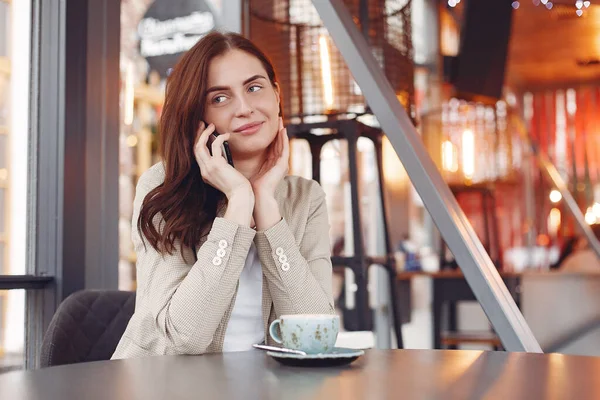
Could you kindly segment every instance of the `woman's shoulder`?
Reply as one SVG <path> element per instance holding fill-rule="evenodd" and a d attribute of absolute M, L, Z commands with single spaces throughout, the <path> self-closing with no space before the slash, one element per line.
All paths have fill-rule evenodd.
<path fill-rule="evenodd" d="M 564 271 L 577 272 L 584 272 L 589 271 L 600 272 L 600 262 L 592 249 L 582 249 L 572 254 L 565 259 L 560 267 L 560 269 Z"/>
<path fill-rule="evenodd" d="M 164 182 L 165 174 L 164 166 L 162 162 L 161 162 L 154 165 L 144 172 L 142 174 L 139 178 L 136 187 L 135 195 L 134 206 L 141 205 L 146 196 L 154 189 Z"/>
<path fill-rule="evenodd" d="M 142 174 L 139 179 L 137 185 L 138 189 L 144 189 L 149 191 L 155 188 L 164 182 L 165 176 L 165 170 L 163 162 L 158 162 L 151 167 Z"/>

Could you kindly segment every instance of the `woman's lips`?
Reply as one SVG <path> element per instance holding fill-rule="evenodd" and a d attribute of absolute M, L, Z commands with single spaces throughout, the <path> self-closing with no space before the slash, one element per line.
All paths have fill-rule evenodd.
<path fill-rule="evenodd" d="M 246 125 L 241 127 L 243 129 L 238 129 L 233 132 L 238 133 L 244 135 L 251 135 L 255 133 L 262 127 L 263 123 L 264 122 L 257 122 L 259 123 L 254 123 Z"/>

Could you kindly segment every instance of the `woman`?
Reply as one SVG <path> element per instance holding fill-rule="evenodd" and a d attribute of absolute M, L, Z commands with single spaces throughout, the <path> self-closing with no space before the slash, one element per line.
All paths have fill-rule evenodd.
<path fill-rule="evenodd" d="M 585 236 L 577 236 L 567 243 L 557 263 L 559 270 L 567 272 L 589 272 L 596 273 L 600 272 L 600 260 L 594 251 L 590 246 L 589 242 Z M 600 223 L 589 226 L 597 239 L 600 240 Z"/>
<path fill-rule="evenodd" d="M 250 350 L 253 343 L 271 342 L 266 332 L 271 321 L 284 314 L 334 314 L 329 237 L 329 226 L 324 192 L 317 182 L 288 175 L 289 141 L 281 119 L 280 90 L 272 64 L 254 44 L 237 34 L 212 32 L 203 38 L 181 58 L 168 79 L 165 102 L 160 123 L 162 161 L 143 174 L 137 184 L 133 220 L 133 240 L 137 258 L 137 287 L 135 312 L 114 354 L 112 359 L 163 354 L 200 354 L 213 352 Z M 235 169 L 228 163 L 220 149 L 225 140 L 229 143 Z M 214 131 L 221 133 L 211 144 L 209 139 Z"/>

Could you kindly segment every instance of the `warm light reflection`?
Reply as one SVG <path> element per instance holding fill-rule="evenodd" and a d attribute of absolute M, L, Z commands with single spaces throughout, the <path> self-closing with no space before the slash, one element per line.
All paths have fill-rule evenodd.
<path fill-rule="evenodd" d="M 562 199 L 562 194 L 557 190 L 552 190 L 550 193 L 549 198 L 552 203 L 557 203 L 561 201 Z"/>
<path fill-rule="evenodd" d="M 440 51 L 443 56 L 455 56 L 458 54 L 460 39 L 460 30 L 456 21 L 448 11 L 444 9 L 440 14 Z"/>
<path fill-rule="evenodd" d="M 452 363 L 444 363 L 436 372 L 436 379 L 450 386 L 459 381 L 469 374 L 470 372 L 479 370 L 488 362 L 485 353 L 477 351 L 466 351 L 459 356 L 461 357 L 455 357 Z"/>
<path fill-rule="evenodd" d="M 442 166 L 444 170 L 451 172 L 456 172 L 458 169 L 458 160 L 456 147 L 451 141 L 447 140 L 442 143 Z"/>
<path fill-rule="evenodd" d="M 403 90 L 396 94 L 396 96 L 398 100 L 403 107 L 404 109 L 408 110 L 410 98 L 409 99 L 409 94 L 408 92 Z"/>
<path fill-rule="evenodd" d="M 596 223 L 598 219 L 597 218 L 594 212 L 592 207 L 588 207 L 588 208 L 585 214 L 585 220 L 587 224 L 591 225 Z"/>
<path fill-rule="evenodd" d="M 474 135 L 472 130 L 468 129 L 463 132 L 462 137 L 462 164 L 464 176 L 468 179 L 472 179 L 474 175 L 475 169 L 475 152 Z"/>
<path fill-rule="evenodd" d="M 138 144 L 138 140 L 137 136 L 133 135 L 129 135 L 126 139 L 126 143 L 128 147 L 134 147 Z"/>
<path fill-rule="evenodd" d="M 600 220 L 600 203 L 596 202 L 592 207 L 593 212 L 597 219 L 598 220 Z"/>
<path fill-rule="evenodd" d="M 547 220 L 548 227 L 548 231 L 551 236 L 556 236 L 557 233 L 561 223 L 561 213 L 559 209 L 557 208 L 552 208 L 548 217 L 548 222 Z"/>
<path fill-rule="evenodd" d="M 566 104 L 567 112 L 570 116 L 574 116 L 577 110 L 576 94 L 575 90 L 571 88 L 567 90 L 566 95 Z"/>
<path fill-rule="evenodd" d="M 332 111 L 334 102 L 333 97 L 333 86 L 332 81 L 330 60 L 329 49 L 326 36 L 322 34 L 319 38 L 320 55 L 321 63 L 321 70 L 323 86 L 324 98 L 325 104 L 327 109 Z"/>
<path fill-rule="evenodd" d="M 567 125 L 565 105 L 565 98 L 564 91 L 557 91 L 556 94 L 555 108 L 556 112 L 555 127 L 556 125 L 554 151 L 556 167 L 563 177 L 566 178 L 567 165 Z"/>
<path fill-rule="evenodd" d="M 386 136 L 384 136 L 382 143 L 382 158 L 384 179 L 386 184 L 395 187 L 401 187 L 405 186 L 408 179 L 407 174 L 396 152 Z"/>

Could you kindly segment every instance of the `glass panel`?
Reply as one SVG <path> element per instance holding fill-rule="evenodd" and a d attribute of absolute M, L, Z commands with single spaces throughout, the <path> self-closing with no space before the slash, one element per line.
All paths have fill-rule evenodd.
<path fill-rule="evenodd" d="M 331 226 L 330 233 L 330 241 L 332 248 L 332 255 L 337 256 L 352 256 L 354 253 L 352 238 L 352 222 L 348 162 L 347 141 L 333 140 L 325 144 L 322 149 L 320 166 L 321 170 L 321 184 L 326 194 L 327 203 L 329 218 Z"/>
<path fill-rule="evenodd" d="M 147 9 L 134 2 L 121 2 L 121 91 L 120 95 L 121 113 L 119 161 L 120 159 L 119 194 L 119 289 L 124 290 L 135 290 L 135 264 L 136 258 L 131 241 L 132 217 L 136 183 L 142 173 L 152 165 L 156 155 L 157 122 L 164 97 L 162 80 L 155 71 L 150 71 L 147 63 L 140 53 L 137 28 Z"/>
<path fill-rule="evenodd" d="M 9 16 L 10 9 L 10 5 L 0 0 L 0 57 L 7 57 L 9 50 L 9 39 L 11 26 L 10 25 L 10 14 Z"/>
<path fill-rule="evenodd" d="M 1 274 L 25 274 L 25 249 L 27 200 L 29 109 L 31 14 L 31 1 L 26 0 L 11 2 L 0 0 L 0 243 L 3 249 Z M 10 237 L 19 239 L 11 242 Z"/>
<path fill-rule="evenodd" d="M 135 290 L 135 266 L 136 258 L 131 241 L 132 206 L 135 194 L 135 186 L 139 178 L 146 170 L 159 161 L 158 152 L 158 123 L 164 100 L 165 71 L 159 69 L 156 63 L 150 65 L 140 51 L 140 37 L 138 31 L 138 26 L 151 6 L 152 2 L 122 1 L 121 6 L 121 75 L 120 112 L 121 119 L 120 130 L 120 147 L 119 151 L 120 165 L 119 190 L 119 246 L 120 250 L 119 269 L 119 288 L 123 290 Z M 208 0 L 209 5 L 216 14 L 221 12 L 222 0 Z M 154 17 L 161 21 L 171 18 L 173 14 L 166 13 L 164 18 L 159 18 L 155 9 Z M 172 37 L 160 37 L 164 44 L 170 41 Z M 161 46 L 156 42 L 157 48 Z"/>
<path fill-rule="evenodd" d="M 377 164 L 375 149 L 372 141 L 364 137 L 360 137 L 357 142 L 357 151 L 360 209 L 363 234 L 363 241 L 365 254 L 370 255 L 378 255 L 385 254 L 385 250 L 382 251 L 382 241 L 378 239 L 378 228 L 381 224 L 381 218 Z"/>
<path fill-rule="evenodd" d="M 0 134 L 7 128 L 8 120 L 9 81 L 9 53 L 10 23 L 9 13 L 10 11 L 10 5 L 0 0 Z"/>
<path fill-rule="evenodd" d="M 8 291 L 4 290 L 0 292 L 0 373 L 16 370 L 23 369 L 25 362 L 24 352 L 25 324 L 25 290 L 14 290 Z"/>
<path fill-rule="evenodd" d="M 290 174 L 303 177 L 307 179 L 312 179 L 312 157 L 310 147 L 308 143 L 305 139 L 294 139 L 290 141 Z"/>
<path fill-rule="evenodd" d="M 6 234 L 5 220 L 5 214 L 4 212 L 0 212 L 0 236 L 2 236 Z M 0 210 L 5 210 L 6 205 L 5 204 L 5 189 L 0 188 Z"/>
<path fill-rule="evenodd" d="M 0 132 L 0 170 L 6 170 L 7 166 L 8 156 L 7 158 L 8 152 L 7 146 L 8 144 L 7 135 L 5 134 L 1 134 Z M 6 176 L 4 176 L 0 174 L 0 181 L 2 181 L 6 180 Z"/>

